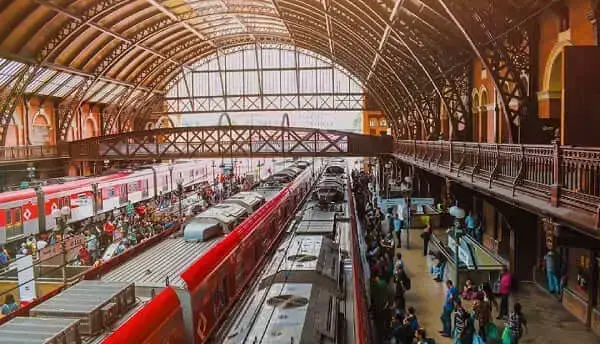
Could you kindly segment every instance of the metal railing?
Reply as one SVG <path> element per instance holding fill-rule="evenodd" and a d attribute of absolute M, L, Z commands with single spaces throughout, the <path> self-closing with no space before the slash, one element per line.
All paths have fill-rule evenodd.
<path fill-rule="evenodd" d="M 485 182 L 492 188 L 504 188 L 512 191 L 513 197 L 517 191 L 539 199 L 548 201 L 553 207 L 566 206 L 598 215 L 600 207 L 600 148 L 589 148 L 553 145 L 530 145 L 437 141 L 397 141 L 394 149 L 398 156 L 410 163 L 412 161 L 425 168 L 441 170 L 457 176 L 468 176 L 472 181 Z"/>
<path fill-rule="evenodd" d="M 59 156 L 57 146 L 42 145 L 44 146 L 27 146 L 5 147 L 0 147 L 0 161 L 25 160 L 37 159 L 42 158 L 51 158 Z"/>

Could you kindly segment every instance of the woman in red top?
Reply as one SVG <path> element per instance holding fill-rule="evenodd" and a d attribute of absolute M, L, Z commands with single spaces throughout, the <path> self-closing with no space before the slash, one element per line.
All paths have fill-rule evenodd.
<path fill-rule="evenodd" d="M 500 278 L 500 285 L 499 292 L 501 296 L 500 311 L 497 319 L 502 319 L 508 317 L 508 313 L 509 297 L 511 289 L 512 278 L 506 267 L 503 267 L 502 274 Z"/>

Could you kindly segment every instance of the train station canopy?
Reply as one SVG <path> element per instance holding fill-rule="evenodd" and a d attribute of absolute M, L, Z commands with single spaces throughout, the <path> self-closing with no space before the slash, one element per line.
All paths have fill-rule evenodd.
<path fill-rule="evenodd" d="M 422 108 L 422 98 L 441 97 L 443 106 L 459 109 L 468 106 L 468 87 L 463 76 L 471 70 L 469 63 L 472 57 L 485 58 L 486 47 L 495 45 L 513 32 L 520 31 L 529 19 L 555 2 L 545 0 L 225 0 L 19 0 L 0 3 L 0 70 L 0 84 L 27 82 L 24 91 L 60 97 L 84 98 L 93 101 L 123 105 L 135 101 L 142 104 L 165 94 L 172 80 L 199 60 L 237 46 L 247 45 L 278 44 L 293 46 L 320 54 L 352 73 L 357 78 L 390 118 L 399 123 L 409 123 L 417 118 L 434 126 L 436 110 Z"/>

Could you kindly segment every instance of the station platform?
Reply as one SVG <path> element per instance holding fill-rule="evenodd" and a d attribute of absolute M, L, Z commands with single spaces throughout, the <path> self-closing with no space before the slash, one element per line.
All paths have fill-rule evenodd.
<path fill-rule="evenodd" d="M 566 311 L 558 300 L 533 283 L 523 282 L 519 286 L 519 291 L 510 298 L 511 309 L 514 302 L 520 302 L 528 322 L 528 330 L 518 344 L 543 344 L 600 343 L 600 339 L 573 316 Z M 410 249 L 403 248 L 396 251 L 401 253 L 411 281 L 412 289 L 405 294 L 407 307 L 415 307 L 420 326 L 425 328 L 429 337 L 435 339 L 436 343 L 453 343 L 452 339 L 441 337 L 438 332 L 441 328 L 440 317 L 444 299 L 445 289 L 444 283 L 434 281 L 432 276 L 428 273 L 427 259 L 423 255 L 423 242 L 420 238 L 420 230 L 412 229 L 410 235 Z M 501 329 L 504 325 L 503 321 L 496 320 L 496 324 Z M 493 318 L 497 317 L 497 311 L 494 309 Z"/>

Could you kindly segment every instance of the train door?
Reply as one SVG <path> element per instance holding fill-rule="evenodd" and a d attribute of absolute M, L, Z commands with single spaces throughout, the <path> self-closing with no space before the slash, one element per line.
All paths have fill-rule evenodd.
<path fill-rule="evenodd" d="M 93 185 L 94 199 L 94 213 L 95 215 L 103 209 L 103 204 L 102 189 L 98 187 L 98 183 Z"/>
<path fill-rule="evenodd" d="M 6 230 L 6 240 L 8 241 L 12 238 L 23 234 L 22 214 L 22 210 L 20 206 L 12 208 L 6 209 L 5 208 Z"/>
<path fill-rule="evenodd" d="M 127 191 L 128 185 L 126 184 L 123 184 L 119 185 L 119 204 L 122 205 L 126 204 L 128 201 L 128 189 Z"/>

